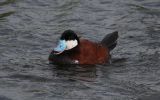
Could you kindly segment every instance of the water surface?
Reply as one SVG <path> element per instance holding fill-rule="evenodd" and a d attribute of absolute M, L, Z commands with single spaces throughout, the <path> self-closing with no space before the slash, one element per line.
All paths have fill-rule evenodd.
<path fill-rule="evenodd" d="M 64 0 L 1 0 L 0 3 L 0 81 L 0 99 L 5 100 L 79 100 L 149 100 L 154 97 L 154 100 L 159 100 L 160 90 L 160 22 L 160 0 Z M 104 65 L 80 66 L 57 66 L 48 64 L 48 55 L 55 45 L 62 32 L 67 29 L 72 29 L 78 32 L 79 36 L 87 38 L 94 41 L 100 41 L 107 34 L 114 31 L 119 31 L 119 38 L 117 47 L 111 52 L 113 60 L 113 63 Z"/>

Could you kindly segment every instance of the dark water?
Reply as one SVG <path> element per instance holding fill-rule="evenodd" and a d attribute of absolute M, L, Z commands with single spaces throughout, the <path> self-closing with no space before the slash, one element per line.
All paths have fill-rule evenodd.
<path fill-rule="evenodd" d="M 160 100 L 160 0 L 0 0 L 0 100 Z M 61 35 L 59 34 L 67 29 L 72 29 L 77 31 L 79 36 L 85 37 L 94 41 L 100 41 L 106 34 L 116 30 L 120 31 L 119 34 L 118 46 L 112 51 L 113 63 L 105 65 L 85 66 L 56 66 L 48 64 L 48 55 L 55 45 L 57 38 Z"/>

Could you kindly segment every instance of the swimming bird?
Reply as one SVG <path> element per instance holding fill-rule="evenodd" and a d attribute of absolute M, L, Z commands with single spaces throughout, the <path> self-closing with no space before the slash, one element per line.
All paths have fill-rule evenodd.
<path fill-rule="evenodd" d="M 86 39 L 80 38 L 77 35 L 73 30 L 67 30 L 63 32 L 56 47 L 53 49 L 48 58 L 50 63 L 57 64 L 104 64 L 109 62 L 111 55 L 110 56 L 110 51 L 114 49 L 116 47 L 117 43 L 118 36 L 118 32 L 116 31 L 112 33 L 108 34 L 103 38 L 101 42 L 94 42 Z"/>

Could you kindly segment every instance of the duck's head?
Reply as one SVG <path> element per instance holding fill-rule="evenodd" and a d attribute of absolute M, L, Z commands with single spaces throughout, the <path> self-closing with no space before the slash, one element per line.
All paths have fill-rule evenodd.
<path fill-rule="evenodd" d="M 79 38 L 74 31 L 70 30 L 67 30 L 63 32 L 59 40 L 58 44 L 54 49 L 54 54 L 58 54 L 57 55 L 62 53 L 63 52 L 67 50 L 70 50 L 78 46 L 79 44 Z"/>

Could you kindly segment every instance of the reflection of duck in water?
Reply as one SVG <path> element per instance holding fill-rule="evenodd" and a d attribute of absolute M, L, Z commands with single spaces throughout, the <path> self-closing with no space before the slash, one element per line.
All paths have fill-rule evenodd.
<path fill-rule="evenodd" d="M 52 68 L 53 74 L 53 76 L 60 77 L 62 78 L 60 79 L 67 79 L 69 81 L 75 81 L 79 80 L 88 82 L 92 82 L 97 81 L 95 80 L 99 77 L 99 73 L 101 76 L 101 71 L 99 67 L 98 69 L 96 65 L 74 65 L 68 64 L 66 65 L 50 65 L 53 69 Z"/>
<path fill-rule="evenodd" d="M 110 51 L 115 48 L 116 44 L 117 44 L 118 32 L 114 32 L 107 35 L 105 37 L 101 42 L 102 43 L 97 43 L 84 39 L 79 39 L 77 35 L 76 35 L 74 31 L 71 30 L 67 30 L 63 32 L 62 36 L 61 36 L 58 44 L 56 48 L 54 48 L 54 49 L 49 56 L 49 61 L 54 64 L 101 64 L 106 63 L 109 61 L 110 57 Z"/>

